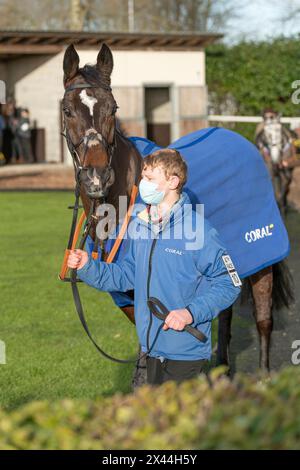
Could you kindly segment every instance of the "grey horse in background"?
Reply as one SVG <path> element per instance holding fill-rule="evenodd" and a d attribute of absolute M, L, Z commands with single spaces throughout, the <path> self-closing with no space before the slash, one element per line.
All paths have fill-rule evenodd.
<path fill-rule="evenodd" d="M 266 109 L 263 114 L 263 122 L 257 126 L 255 138 L 255 143 L 262 155 L 266 164 L 271 177 L 276 199 L 282 216 L 285 216 L 287 212 L 287 199 L 293 174 L 293 168 L 286 168 L 282 162 L 293 158 L 295 150 L 292 141 L 292 135 L 282 123 L 280 119 L 281 115 L 271 109 Z"/>

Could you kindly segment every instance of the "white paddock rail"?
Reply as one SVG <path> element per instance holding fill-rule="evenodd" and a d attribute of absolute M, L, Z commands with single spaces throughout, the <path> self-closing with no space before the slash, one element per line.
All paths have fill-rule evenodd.
<path fill-rule="evenodd" d="M 207 118 L 208 121 L 225 122 L 237 122 L 254 123 L 258 123 L 262 122 L 262 117 L 260 116 L 240 116 L 234 115 L 236 116 L 228 115 L 208 115 Z M 281 117 L 281 122 L 284 123 L 292 125 L 296 127 L 300 127 L 300 116 L 298 117 Z"/>

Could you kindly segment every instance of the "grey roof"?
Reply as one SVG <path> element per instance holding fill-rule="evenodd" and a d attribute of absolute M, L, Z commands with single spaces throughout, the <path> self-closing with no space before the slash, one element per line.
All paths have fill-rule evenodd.
<path fill-rule="evenodd" d="M 188 33 L 181 32 L 159 33 L 129 33 L 95 32 L 71 31 L 66 32 L 58 31 L 20 31 L 0 30 L 0 56 L 6 56 L 24 54 L 54 54 L 59 52 L 67 45 L 72 43 L 79 49 L 82 47 L 99 48 L 100 44 L 104 42 L 113 49 L 131 50 L 144 49 L 175 50 L 197 50 L 201 49 L 223 37 L 222 34 L 190 32 Z"/>

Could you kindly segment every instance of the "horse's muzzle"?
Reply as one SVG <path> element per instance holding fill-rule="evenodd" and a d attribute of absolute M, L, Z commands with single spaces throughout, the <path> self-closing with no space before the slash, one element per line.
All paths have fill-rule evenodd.
<path fill-rule="evenodd" d="M 84 185 L 87 196 L 91 199 L 98 199 L 105 198 L 107 195 L 110 187 L 114 181 L 114 171 L 110 168 L 101 169 L 99 168 L 83 168 L 80 175 L 80 182 Z"/>

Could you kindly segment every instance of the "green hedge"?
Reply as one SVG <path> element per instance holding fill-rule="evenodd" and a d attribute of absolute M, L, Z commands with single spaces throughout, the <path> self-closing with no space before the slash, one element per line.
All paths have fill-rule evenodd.
<path fill-rule="evenodd" d="M 243 42 L 233 45 L 218 43 L 210 45 L 206 50 L 206 75 L 211 104 L 214 109 L 214 114 L 259 115 L 265 107 L 272 107 L 286 116 L 299 116 L 299 105 L 295 105 L 291 98 L 296 89 L 291 86 L 293 82 L 300 78 L 300 58 L 299 37 L 292 38 L 279 37 L 270 40 Z M 247 138 L 253 141 L 255 128 L 254 124 L 235 123 L 233 127 L 224 122 L 224 126 L 239 132 Z"/>
<path fill-rule="evenodd" d="M 224 98 L 233 97 L 237 110 L 236 114 L 249 115 L 259 115 L 262 108 L 271 106 L 285 115 L 292 116 L 299 116 L 299 106 L 292 103 L 291 96 L 295 91 L 292 87 L 292 83 L 300 77 L 300 59 L 299 38 L 278 38 L 268 41 L 241 42 L 235 45 L 215 44 L 208 47 L 206 51 L 206 68 L 208 89 L 215 98 L 214 105 L 219 106 L 224 102 Z"/>
<path fill-rule="evenodd" d="M 59 402 L 33 402 L 11 412 L 0 411 L 0 449 L 7 449 L 257 449 L 300 449 L 300 367 L 289 367 L 276 374 L 272 374 L 269 378 L 249 376 L 237 374 L 232 382 L 224 376 L 222 368 L 214 369 L 208 377 L 204 376 L 178 385 L 173 382 L 168 382 L 159 387 L 144 386 L 134 394 L 99 399 L 95 402 L 87 401 L 64 400 Z"/>

